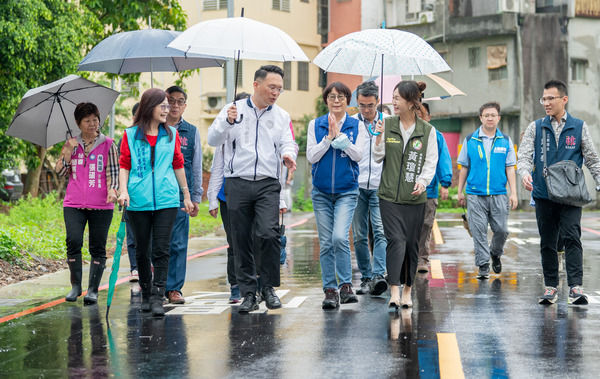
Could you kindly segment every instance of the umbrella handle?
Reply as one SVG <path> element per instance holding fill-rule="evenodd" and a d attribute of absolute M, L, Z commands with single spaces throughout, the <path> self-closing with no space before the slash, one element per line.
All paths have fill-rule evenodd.
<path fill-rule="evenodd" d="M 234 124 L 238 124 L 242 122 L 243 118 L 243 116 L 245 115 L 241 114 L 239 120 L 234 120 Z"/>

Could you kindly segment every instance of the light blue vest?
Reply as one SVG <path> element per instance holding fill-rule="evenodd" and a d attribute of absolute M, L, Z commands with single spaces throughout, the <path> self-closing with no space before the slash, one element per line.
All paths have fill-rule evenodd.
<path fill-rule="evenodd" d="M 506 186 L 507 182 L 506 169 L 506 161 L 508 153 L 510 149 L 509 138 L 497 129 L 491 149 L 490 156 L 488 161 L 482 140 L 479 137 L 479 129 L 478 129 L 467 138 L 467 152 L 469 160 L 469 171 L 466 183 L 465 193 L 475 195 L 493 195 L 506 194 Z"/>
<path fill-rule="evenodd" d="M 131 155 L 131 168 L 128 181 L 128 190 L 130 198 L 130 204 L 127 210 L 136 211 L 149 211 L 179 207 L 179 188 L 172 164 L 174 155 L 176 130 L 170 127 L 173 137 L 170 141 L 163 124 L 160 124 L 154 158 L 154 169 L 151 163 L 151 148 L 142 131 L 136 126 L 126 129 L 128 144 Z"/>

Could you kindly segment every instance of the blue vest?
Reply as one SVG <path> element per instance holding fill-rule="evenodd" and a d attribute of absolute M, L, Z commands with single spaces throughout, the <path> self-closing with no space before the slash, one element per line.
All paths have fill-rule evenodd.
<path fill-rule="evenodd" d="M 546 143 L 548 151 L 547 158 L 547 167 L 561 160 L 572 160 L 581 168 L 583 161 L 583 156 L 581 148 L 581 142 L 583 126 L 583 121 L 573 117 L 569 114 L 559 137 L 558 149 L 556 142 L 555 135 L 549 116 L 536 120 L 536 130 L 534 160 L 534 169 L 532 174 L 533 180 L 533 190 L 532 194 L 533 198 L 549 199 L 545 180 L 543 176 L 543 168 L 544 166 L 542 148 L 542 128 L 546 128 Z"/>
<path fill-rule="evenodd" d="M 466 193 L 474 195 L 493 195 L 506 194 L 506 186 L 507 182 L 506 169 L 506 161 L 510 146 L 509 138 L 502 133 L 499 129 L 496 129 L 496 134 L 493 141 L 490 154 L 489 163 L 484 147 L 483 142 L 479 137 L 480 127 L 467 138 L 467 151 L 469 162 L 469 171 L 466 183 Z"/>
<path fill-rule="evenodd" d="M 359 164 L 348 157 L 343 151 L 329 147 L 324 156 L 317 162 L 312 165 L 312 183 L 319 191 L 330 194 L 335 193 L 344 193 L 358 188 Z M 344 124 L 342 125 L 341 132 L 346 134 L 352 144 L 356 143 L 358 136 L 358 129 L 359 121 L 346 114 L 346 118 Z M 315 121 L 315 135 L 317 144 L 329 134 L 328 114 L 319 117 Z"/>
<path fill-rule="evenodd" d="M 426 189 L 428 199 L 437 199 L 439 195 L 438 183 L 439 185 L 440 181 L 443 187 L 450 187 L 453 173 L 452 168 L 452 160 L 444 137 L 442 133 L 437 130 L 436 131 L 438 150 L 438 161 L 436 167 L 436 173 L 432 180 Z"/>
<path fill-rule="evenodd" d="M 190 194 L 194 185 L 192 166 L 195 153 L 195 147 L 196 127 L 186 121 L 182 118 L 179 126 L 177 130 L 178 131 L 181 144 L 181 149 L 184 159 L 184 166 L 187 184 Z M 180 190 L 180 202 L 183 202 L 183 194 Z"/>
<path fill-rule="evenodd" d="M 173 136 L 170 142 L 163 123 L 159 127 L 159 131 L 155 147 L 154 170 L 151 163 L 151 147 L 142 132 L 137 126 L 131 127 L 126 130 L 132 165 L 129 175 L 128 184 L 128 190 L 130 197 L 130 202 L 128 210 L 137 211 L 149 211 L 179 207 L 179 188 L 172 165 L 174 154 L 176 129 L 170 126 Z"/>

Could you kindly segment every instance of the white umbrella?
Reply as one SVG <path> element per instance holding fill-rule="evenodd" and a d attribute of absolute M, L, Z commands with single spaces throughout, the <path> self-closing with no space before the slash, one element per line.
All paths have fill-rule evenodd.
<path fill-rule="evenodd" d="M 243 59 L 278 61 L 310 61 L 296 42 L 285 32 L 274 26 L 243 17 L 243 11 L 242 16 L 209 20 L 201 22 L 189 28 L 171 42 L 168 46 L 189 53 L 203 54 L 238 60 Z M 234 87 L 237 92 L 237 71 L 240 65 L 236 64 L 236 83 Z"/>
<path fill-rule="evenodd" d="M 332 72 L 367 76 L 371 77 L 377 75 L 421 75 L 452 70 L 435 49 L 424 40 L 416 35 L 408 32 L 392 29 L 369 29 L 348 34 L 334 41 L 319 53 L 312 62 L 327 72 Z"/>
<path fill-rule="evenodd" d="M 119 92 L 75 75 L 69 76 L 46 85 L 29 90 L 23 97 L 11 122 L 6 134 L 26 140 L 43 147 L 49 147 L 70 137 L 79 135 L 80 131 L 73 116 L 76 105 L 82 102 L 92 102 L 99 108 L 101 124 L 107 116 L 118 96 Z"/>
<path fill-rule="evenodd" d="M 232 17 L 203 21 L 189 28 L 171 42 L 168 46 L 189 53 L 195 53 L 234 59 L 245 59 L 279 61 L 310 61 L 297 43 L 286 33 L 277 27 L 244 17 Z"/>
<path fill-rule="evenodd" d="M 452 70 L 435 49 L 424 40 L 415 34 L 394 29 L 368 29 L 362 31 L 351 33 L 339 38 L 331 43 L 316 56 L 313 62 L 325 71 L 339 73 L 368 76 L 403 75 L 422 75 Z M 380 85 L 381 101 L 383 100 L 383 85 Z"/>

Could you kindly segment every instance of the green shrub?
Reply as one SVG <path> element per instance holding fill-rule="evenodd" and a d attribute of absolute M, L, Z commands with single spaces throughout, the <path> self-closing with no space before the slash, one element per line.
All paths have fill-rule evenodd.
<path fill-rule="evenodd" d="M 8 235 L 4 231 L 0 231 L 0 259 L 10 262 L 14 261 L 16 258 L 20 258 L 22 256 L 19 248 L 17 243 Z"/>
<path fill-rule="evenodd" d="M 303 184 L 294 195 L 293 207 L 293 211 L 308 212 L 312 212 L 313 210 L 312 200 L 310 197 L 306 198 L 305 195 L 305 184 Z"/>

